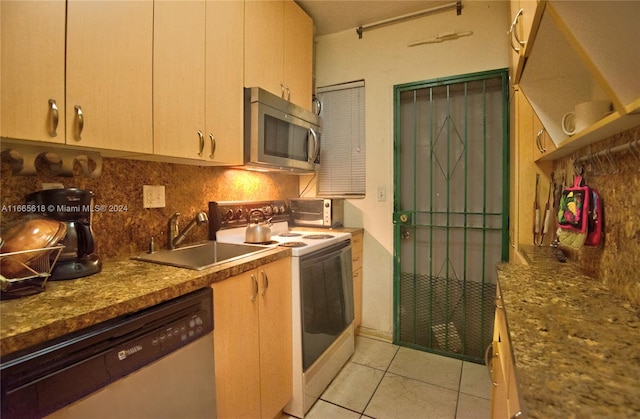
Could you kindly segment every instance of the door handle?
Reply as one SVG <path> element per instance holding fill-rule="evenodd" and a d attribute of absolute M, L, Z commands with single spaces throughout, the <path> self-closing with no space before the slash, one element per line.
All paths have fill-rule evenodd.
<path fill-rule="evenodd" d="M 81 107 L 82 106 L 76 105 L 74 107 L 76 114 L 76 132 L 74 136 L 75 141 L 80 141 L 84 125 L 84 120 L 83 113 Z"/>
<path fill-rule="evenodd" d="M 261 295 L 263 296 L 266 294 L 269 284 L 268 276 L 267 275 L 263 269 L 261 272 L 263 280 L 263 287 Z"/>
<path fill-rule="evenodd" d="M 258 293 L 258 282 L 256 276 L 253 274 L 251 274 L 250 277 L 252 282 L 253 288 L 253 293 L 251 297 L 251 302 L 253 302 L 256 300 Z"/>
<path fill-rule="evenodd" d="M 205 143 L 204 136 L 202 132 L 203 131 L 197 130 L 197 134 L 199 139 L 199 149 L 198 156 L 202 158 L 203 154 Z"/>
<path fill-rule="evenodd" d="M 215 138 L 212 133 L 209 133 L 209 135 L 211 146 L 211 153 L 209 156 L 210 159 L 213 159 L 215 154 L 216 148 L 216 143 Z"/>
<path fill-rule="evenodd" d="M 309 137 L 313 139 L 313 149 L 312 147 L 313 152 L 312 153 L 308 153 L 308 162 L 309 164 L 313 164 L 320 150 L 319 149 L 319 145 L 318 141 L 317 134 L 313 128 L 309 128 Z"/>
<path fill-rule="evenodd" d="M 50 129 L 49 134 L 52 138 L 57 136 L 57 129 L 59 121 L 59 114 L 56 102 L 54 99 L 49 99 L 50 115 L 51 120 L 50 123 Z"/>

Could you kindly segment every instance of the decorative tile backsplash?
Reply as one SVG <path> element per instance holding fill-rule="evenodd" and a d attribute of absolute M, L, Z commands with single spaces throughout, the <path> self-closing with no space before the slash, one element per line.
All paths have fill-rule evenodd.
<path fill-rule="evenodd" d="M 65 186 L 93 190 L 96 203 L 107 210 L 93 213 L 92 227 L 95 235 L 96 253 L 103 259 L 127 258 L 147 250 L 152 235 L 157 249 L 167 247 L 168 219 L 176 212 L 180 212 L 180 227 L 185 226 L 198 211 L 208 211 L 208 201 L 286 199 L 298 196 L 298 176 L 278 173 L 263 173 L 217 167 L 206 167 L 113 158 L 103 158 L 103 171 L 99 177 L 92 179 L 83 176 L 79 167 L 74 177 L 53 176 L 46 165 L 38 166 L 37 176 L 17 176 L 12 174 L 11 161 L 5 151 L 2 155 L 0 204 L 6 208 L 24 203 L 28 193 L 42 189 L 42 182 L 61 182 Z M 144 185 L 165 185 L 166 208 L 143 208 L 142 191 Z M 185 244 L 208 239 L 208 226 L 191 229 L 185 240 Z M 8 210 L 1 213 L 1 223 L 3 227 L 24 214 Z"/>
<path fill-rule="evenodd" d="M 613 292 L 625 298 L 640 308 L 640 192 L 640 148 L 610 155 L 599 160 L 593 159 L 585 165 L 584 178 L 587 185 L 598 190 L 603 201 L 604 217 L 604 242 L 600 248 L 584 247 L 578 252 L 572 255 L 572 259 L 586 274 L 602 280 Z M 574 170 L 573 165 L 574 159 L 640 139 L 640 126 L 629 130 L 577 151 L 574 155 L 555 162 L 554 169 L 557 174 L 565 170 L 568 179 L 573 179 Z"/>

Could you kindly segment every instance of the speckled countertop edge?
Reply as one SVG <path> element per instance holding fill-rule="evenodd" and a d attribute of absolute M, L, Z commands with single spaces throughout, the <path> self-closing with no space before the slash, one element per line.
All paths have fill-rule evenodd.
<path fill-rule="evenodd" d="M 2 357 L 113 318 L 134 312 L 208 286 L 214 283 L 291 255 L 290 249 L 274 248 L 234 261 L 200 271 L 178 268 L 128 259 L 104 262 L 102 272 L 88 277 L 65 281 L 49 281 L 44 292 L 29 297 L 0 301 L 0 353 Z"/>
<path fill-rule="evenodd" d="M 547 248 L 525 249 L 531 265 L 503 264 L 498 265 L 498 277 L 506 312 L 507 321 L 516 367 L 516 377 L 524 410 L 531 417 L 631 418 L 640 416 L 640 312 L 626 301 L 613 295 L 600 281 L 582 274 L 572 263 L 559 263 Z"/>

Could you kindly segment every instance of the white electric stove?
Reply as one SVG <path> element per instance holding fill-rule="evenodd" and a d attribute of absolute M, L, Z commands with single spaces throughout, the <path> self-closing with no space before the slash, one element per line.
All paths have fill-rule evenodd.
<path fill-rule="evenodd" d="M 354 352 L 354 333 L 353 322 L 354 316 L 353 283 L 351 262 L 351 234 L 329 230 L 289 230 L 288 221 L 289 215 L 288 206 L 285 201 L 229 202 L 213 202 L 209 203 L 210 238 L 225 243 L 245 243 L 246 228 L 249 223 L 249 214 L 258 209 L 263 212 L 267 219 L 272 218 L 271 242 L 257 244 L 267 246 L 285 246 L 290 248 L 292 253 L 291 271 L 292 283 L 293 398 L 284 411 L 302 419 Z"/>

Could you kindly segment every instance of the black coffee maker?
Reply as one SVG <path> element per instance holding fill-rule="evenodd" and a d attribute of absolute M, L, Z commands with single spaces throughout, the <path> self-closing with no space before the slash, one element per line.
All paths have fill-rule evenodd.
<path fill-rule="evenodd" d="M 75 188 L 68 188 L 64 189 L 54 189 L 38 191 L 27 195 L 27 204 L 36 205 L 36 209 L 43 215 L 59 221 L 67 222 L 67 234 L 59 243 L 65 245 L 51 274 L 51 280 L 58 280 L 73 279 L 88 276 L 101 271 L 102 264 L 100 259 L 94 253 L 94 241 L 91 226 L 91 212 L 93 204 L 93 192 L 89 190 L 83 190 Z"/>

